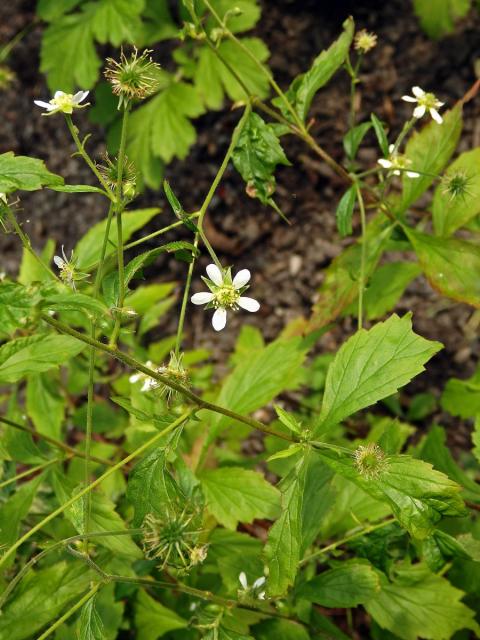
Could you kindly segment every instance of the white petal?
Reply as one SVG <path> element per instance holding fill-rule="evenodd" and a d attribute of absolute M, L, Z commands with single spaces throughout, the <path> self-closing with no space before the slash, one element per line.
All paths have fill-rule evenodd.
<path fill-rule="evenodd" d="M 129 377 L 129 382 L 133 384 L 137 382 L 141 379 L 142 375 L 143 374 L 137 373 L 133 374 Z"/>
<path fill-rule="evenodd" d="M 393 171 L 393 175 L 400 176 L 401 174 L 401 173 L 398 169 Z"/>
<path fill-rule="evenodd" d="M 384 159 L 379 159 L 378 162 L 381 166 L 387 169 L 391 168 L 392 167 L 392 163 L 390 160 Z"/>
<path fill-rule="evenodd" d="M 256 589 L 262 586 L 266 581 L 266 580 L 265 576 L 262 576 L 254 581 L 253 586 L 254 589 Z"/>
<path fill-rule="evenodd" d="M 249 281 L 251 277 L 250 271 L 247 269 L 243 269 L 237 273 L 233 280 L 233 285 L 235 289 L 239 289 L 246 285 Z"/>
<path fill-rule="evenodd" d="M 416 86 L 415 85 L 412 89 L 412 91 L 413 95 L 417 98 L 419 98 L 425 95 L 425 93 L 420 87 Z"/>
<path fill-rule="evenodd" d="M 426 108 L 424 105 L 420 105 L 415 108 L 413 112 L 413 116 L 416 118 L 421 118 L 425 114 Z"/>
<path fill-rule="evenodd" d="M 218 331 L 222 330 L 226 325 L 227 317 L 227 311 L 223 308 L 218 308 L 213 315 L 212 320 L 212 325 L 215 330 Z"/>
<path fill-rule="evenodd" d="M 213 281 L 215 285 L 220 286 L 223 284 L 223 275 L 220 269 L 214 264 L 209 264 L 206 269 L 208 277 Z"/>
<path fill-rule="evenodd" d="M 77 104 L 81 103 L 87 97 L 89 93 L 89 91 L 79 91 L 73 95 L 73 101 L 76 105 Z"/>
<path fill-rule="evenodd" d="M 416 178 L 420 177 L 420 174 L 416 172 L 408 171 L 407 170 L 406 175 L 411 178 Z"/>
<path fill-rule="evenodd" d="M 44 108 L 48 110 L 51 110 L 56 108 L 55 105 L 39 100 L 34 100 L 34 104 L 42 108 Z"/>
<path fill-rule="evenodd" d="M 64 266 L 65 262 L 60 256 L 54 256 L 53 260 L 56 266 L 60 269 Z"/>
<path fill-rule="evenodd" d="M 431 117 L 439 124 L 441 124 L 443 123 L 443 119 L 436 109 L 432 108 L 430 110 L 429 109 Z"/>
<path fill-rule="evenodd" d="M 406 101 L 407 102 L 416 102 L 418 101 L 414 98 L 410 96 L 404 95 L 406 96 L 402 96 L 402 100 Z"/>
<path fill-rule="evenodd" d="M 388 148 L 389 152 L 389 153 L 393 153 L 394 149 L 395 151 L 395 146 L 394 144 L 390 144 Z"/>
<path fill-rule="evenodd" d="M 256 312 L 260 309 L 260 304 L 255 299 L 248 297 L 240 296 L 237 302 L 240 307 L 250 312 Z"/>
<path fill-rule="evenodd" d="M 245 572 L 242 571 L 239 575 L 239 580 L 243 588 L 246 589 L 248 588 L 248 584 L 247 579 Z"/>
<path fill-rule="evenodd" d="M 66 95 L 65 92 L 61 91 L 56 91 L 54 95 L 55 100 L 56 99 L 65 95 Z"/>
<path fill-rule="evenodd" d="M 264 591 L 258 594 L 258 599 L 261 600 L 265 600 L 266 594 L 266 592 Z"/>
<path fill-rule="evenodd" d="M 212 301 L 214 297 L 214 294 L 210 292 L 201 292 L 194 294 L 191 298 L 191 302 L 196 305 L 203 305 L 208 303 Z"/>

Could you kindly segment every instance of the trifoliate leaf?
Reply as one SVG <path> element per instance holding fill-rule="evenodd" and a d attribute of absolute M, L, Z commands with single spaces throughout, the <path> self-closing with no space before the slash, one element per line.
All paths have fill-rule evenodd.
<path fill-rule="evenodd" d="M 308 71 L 296 77 L 285 94 L 302 121 L 305 121 L 313 99 L 318 90 L 326 84 L 343 63 L 348 53 L 354 35 L 354 23 L 352 18 L 348 18 L 343 25 L 344 31 L 336 41 L 316 58 Z M 288 119 L 292 120 L 292 115 L 282 99 L 278 97 L 273 101 Z"/>
<path fill-rule="evenodd" d="M 233 530 L 237 527 L 238 522 L 250 523 L 256 518 L 266 518 L 273 519 L 279 515 L 280 507 L 280 493 L 275 487 L 266 481 L 262 475 L 256 472 L 234 467 L 220 467 L 222 468 L 202 472 L 200 480 L 209 510 L 222 525 Z"/>
<path fill-rule="evenodd" d="M 386 322 L 379 323 L 369 330 L 360 330 L 347 340 L 337 353 L 328 370 L 324 397 L 319 421 L 315 429 L 316 434 L 325 432 L 348 416 L 391 395 L 424 370 L 424 364 L 443 347 L 440 343 L 426 340 L 412 331 L 411 315 L 406 315 L 401 318 L 394 314 Z"/>
<path fill-rule="evenodd" d="M 384 574 L 380 574 L 381 589 L 375 598 L 366 603 L 365 608 L 381 627 L 388 630 L 403 640 L 416 640 L 421 637 L 430 640 L 449 640 L 457 631 L 467 628 L 479 635 L 480 627 L 474 620 L 475 613 L 460 601 L 465 594 L 451 585 L 446 578 L 432 573 L 423 565 L 415 565 L 398 571 L 392 583 Z"/>
<path fill-rule="evenodd" d="M 250 113 L 239 137 L 233 156 L 234 165 L 241 175 L 247 185 L 247 194 L 257 198 L 264 204 L 268 204 L 275 190 L 275 180 L 274 173 L 278 164 L 286 165 L 290 164 L 283 150 L 273 127 L 266 123 L 257 113 Z"/>
<path fill-rule="evenodd" d="M 43 161 L 38 159 L 22 156 L 15 156 L 13 152 L 7 152 L 0 155 L 0 192 L 9 193 L 19 190 L 32 191 L 40 189 L 44 186 L 59 186 L 63 184 L 63 178 L 48 171 Z"/>

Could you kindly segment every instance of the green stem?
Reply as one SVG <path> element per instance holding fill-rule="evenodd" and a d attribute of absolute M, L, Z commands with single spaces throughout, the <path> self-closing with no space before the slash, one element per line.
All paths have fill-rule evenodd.
<path fill-rule="evenodd" d="M 126 457 L 105 472 L 94 481 L 84 488 L 38 523 L 16 541 L 4 554 L 0 559 L 0 567 L 4 564 L 8 558 L 14 554 L 16 550 L 34 534 L 41 529 L 49 522 L 62 513 L 69 507 L 99 485 L 106 479 L 137 457 L 163 437 L 184 423 L 187 418 L 192 414 L 191 408 L 167 427 L 158 433 Z"/>
<path fill-rule="evenodd" d="M 358 304 L 358 330 L 362 329 L 363 323 L 363 300 L 366 275 L 366 258 L 367 246 L 366 223 L 366 215 L 364 202 L 362 192 L 359 184 L 356 182 L 357 199 L 359 204 L 361 224 L 361 248 L 360 271 L 359 283 Z"/>
<path fill-rule="evenodd" d="M 350 541 L 368 534 L 376 530 L 387 526 L 395 522 L 395 518 L 391 517 L 386 520 L 376 524 L 367 526 L 360 530 L 326 546 L 305 557 L 300 561 L 300 565 L 302 566 L 314 559 L 329 552 L 334 550 L 338 547 Z"/>
<path fill-rule="evenodd" d="M 64 461 L 63 457 L 62 459 L 56 459 L 50 460 L 44 463 L 33 467 L 12 477 L 0 483 L 0 490 L 7 486 L 17 481 L 26 477 L 60 462 Z"/>
<path fill-rule="evenodd" d="M 179 220 L 161 229 L 154 232 L 135 241 L 130 242 L 124 246 L 124 250 L 130 249 L 143 243 L 153 239 L 158 236 L 166 233 L 171 230 L 176 228 L 184 224 L 184 220 Z M 199 212 L 195 212 L 186 217 L 186 220 L 193 220 L 199 216 Z"/>
<path fill-rule="evenodd" d="M 195 255 L 193 255 L 190 263 L 188 269 L 185 287 L 183 295 L 177 330 L 175 346 L 175 354 L 178 358 L 180 351 L 185 319 L 187 305 L 188 305 L 189 294 L 195 261 Z M 199 234 L 196 232 L 194 240 L 194 246 L 197 250 Z"/>
<path fill-rule="evenodd" d="M 187 388 L 154 370 L 147 367 L 136 359 L 121 351 L 108 345 L 92 339 L 87 335 L 81 333 L 46 314 L 42 314 L 42 319 L 48 324 L 54 327 L 61 332 L 72 336 L 85 343 L 95 347 L 96 349 L 107 353 L 129 367 L 146 375 L 166 386 L 171 388 L 196 404 L 199 409 L 206 409 L 229 417 L 267 434 L 280 438 L 289 442 L 295 442 L 295 440 L 287 434 L 279 432 L 257 420 L 240 414 L 205 400 L 191 391 Z"/>
<path fill-rule="evenodd" d="M 127 135 L 127 128 L 130 106 L 127 104 L 124 109 L 123 113 L 120 144 L 118 158 L 118 168 L 116 190 L 116 211 L 117 233 L 117 254 L 118 272 L 119 290 L 117 306 L 118 310 L 115 320 L 115 323 L 110 341 L 111 346 L 115 346 L 120 332 L 122 319 L 122 312 L 125 296 L 124 253 L 122 222 L 122 215 L 124 207 L 122 196 L 122 182 L 125 154 Z"/>
<path fill-rule="evenodd" d="M 48 637 L 55 631 L 67 620 L 76 612 L 96 594 L 101 587 L 103 583 L 97 583 L 76 603 L 64 614 L 42 634 L 36 640 L 44 640 Z"/>
<path fill-rule="evenodd" d="M 3 423 L 11 427 L 28 433 L 41 439 L 73 456 L 85 459 L 85 453 L 76 449 L 71 446 L 33 429 L 29 427 L 0 416 L 0 423 Z M 91 456 L 91 460 L 107 466 L 114 466 L 113 462 L 109 460 L 95 456 Z"/>
<path fill-rule="evenodd" d="M 80 155 L 94 174 L 106 192 L 107 197 L 113 202 L 115 202 L 115 197 L 112 193 L 112 191 L 106 181 L 101 174 L 94 162 L 90 157 L 79 138 L 77 129 L 73 122 L 70 114 L 65 114 L 66 123 Z"/>

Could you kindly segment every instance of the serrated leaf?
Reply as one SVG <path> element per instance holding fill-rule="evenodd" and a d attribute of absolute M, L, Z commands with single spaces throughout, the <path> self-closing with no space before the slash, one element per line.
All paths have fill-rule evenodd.
<path fill-rule="evenodd" d="M 15 382 L 27 375 L 46 371 L 64 364 L 71 358 L 75 356 L 85 348 L 84 344 L 71 336 L 46 334 L 30 338 L 19 338 L 0 347 L 0 382 Z"/>
<path fill-rule="evenodd" d="M 458 416 L 464 419 L 473 418 L 480 414 L 480 371 L 478 368 L 474 375 L 467 379 L 451 378 L 447 381 L 441 397 L 440 402 L 442 409 L 454 416 Z"/>
<path fill-rule="evenodd" d="M 9 151 L 0 155 L 0 192 L 9 193 L 18 190 L 32 191 L 40 189 L 44 186 L 62 185 L 63 181 L 62 177 L 52 173 L 47 169 L 44 162 L 38 159 L 24 156 L 15 156 L 13 152 Z"/>
<path fill-rule="evenodd" d="M 293 432 L 297 434 L 301 434 L 304 430 L 300 422 L 291 414 L 286 411 L 278 405 L 274 405 L 275 411 L 281 423 Z"/>
<path fill-rule="evenodd" d="M 480 246 L 466 241 L 453 238 L 439 238 L 405 227 L 404 229 L 415 250 L 421 267 L 431 286 L 445 296 L 461 302 L 465 302 L 476 307 L 480 307 L 480 280 L 477 275 L 480 271 Z"/>
<path fill-rule="evenodd" d="M 436 236 L 449 236 L 458 229 L 464 226 L 471 220 L 480 213 L 480 149 L 478 148 L 462 154 L 450 165 L 446 171 L 442 182 L 435 191 L 432 208 L 433 222 Z M 448 192 L 448 181 L 457 175 L 465 182 L 465 192 L 454 196 Z"/>
<path fill-rule="evenodd" d="M 34 309 L 35 304 L 39 301 L 39 297 L 26 288 L 19 284 L 11 282 L 3 281 L 0 284 L 0 332 L 10 335 L 20 328 L 25 327 Z"/>
<path fill-rule="evenodd" d="M 357 191 L 355 186 L 352 186 L 345 192 L 340 200 L 336 210 L 336 218 L 337 228 L 341 236 L 341 237 L 345 237 L 352 234 L 352 218 L 356 200 Z"/>
<path fill-rule="evenodd" d="M 391 583 L 384 574 L 380 574 L 381 590 L 379 594 L 365 605 L 368 612 L 383 629 L 387 629 L 403 640 L 416 640 L 420 637 L 430 640 L 449 640 L 456 631 L 467 628 L 479 634 L 480 628 L 474 619 L 475 613 L 460 601 L 465 594 L 451 585 L 446 578 L 433 574 L 424 565 L 415 565 L 398 571 L 396 576 Z"/>
<path fill-rule="evenodd" d="M 413 0 L 413 4 L 415 12 L 420 19 L 420 23 L 425 32 L 432 38 L 437 39 L 452 32 L 455 27 L 455 22 L 467 14 L 471 6 L 471 0 Z"/>
<path fill-rule="evenodd" d="M 96 597 L 94 596 L 83 605 L 77 623 L 77 632 L 78 640 L 104 640 L 105 636 L 105 630 L 100 616 L 97 611 L 95 604 L 96 602 Z"/>
<path fill-rule="evenodd" d="M 318 90 L 327 84 L 336 71 L 341 67 L 347 56 L 354 35 L 354 22 L 352 18 L 348 18 L 343 24 L 344 31 L 336 41 L 316 58 L 308 71 L 296 77 L 285 94 L 302 121 L 305 121 L 313 99 Z M 288 119 L 293 118 L 281 98 L 276 98 L 273 102 L 279 107 Z"/>
<path fill-rule="evenodd" d="M 380 580 L 378 574 L 369 563 L 352 560 L 343 562 L 341 565 L 325 571 L 300 587 L 297 593 L 299 597 L 303 598 L 320 605 L 331 608 L 343 608 L 354 607 L 369 602 L 380 590 Z"/>
<path fill-rule="evenodd" d="M 246 183 L 250 193 L 256 197 L 264 204 L 268 204 L 275 190 L 275 180 L 274 173 L 278 164 L 286 165 L 290 164 L 283 150 L 273 127 L 265 122 L 258 114 L 251 112 L 248 117 L 243 127 L 233 154 L 233 162 L 235 167 L 239 172 Z"/>
<path fill-rule="evenodd" d="M 94 265 L 100 258 L 102 243 L 106 228 L 106 219 L 91 227 L 88 231 L 77 244 L 74 250 L 74 255 L 77 260 L 77 269 L 81 271 L 86 270 Z M 137 231 L 141 229 L 155 216 L 161 211 L 157 208 L 149 208 L 140 210 L 124 212 L 122 215 L 123 231 L 123 241 L 125 242 Z M 117 231 L 114 224 L 110 227 L 109 240 L 107 247 L 106 256 L 110 255 L 116 251 L 116 247 Z"/>
<path fill-rule="evenodd" d="M 275 487 L 266 481 L 262 475 L 256 472 L 235 467 L 223 467 L 216 469 L 203 471 L 200 478 L 208 509 L 223 526 L 234 530 L 239 522 L 250 523 L 256 518 L 265 518 L 272 519 L 278 516 L 280 508 L 280 493 Z"/>
<path fill-rule="evenodd" d="M 95 37 L 102 44 L 109 42 L 115 46 L 119 46 L 123 42 L 135 43 L 140 32 L 142 26 L 140 14 L 144 7 L 145 0 L 100 0 L 90 6 L 92 13 L 91 18 L 92 30 Z M 86 11 L 90 8 L 87 4 Z"/>
<path fill-rule="evenodd" d="M 182 618 L 176 613 L 151 597 L 143 590 L 139 590 L 134 609 L 135 615 L 135 623 L 138 633 L 137 640 L 156 640 L 171 631 L 188 627 L 188 621 Z"/>
<path fill-rule="evenodd" d="M 411 161 L 411 170 L 426 174 L 413 180 L 404 175 L 402 182 L 403 189 L 398 211 L 403 212 L 421 196 L 435 180 L 435 176 L 441 173 L 455 150 L 462 130 L 462 106 L 457 106 L 443 114 L 443 121 L 441 125 L 432 120 L 419 131 L 414 132 L 406 145 L 405 152 L 407 159 Z"/>
<path fill-rule="evenodd" d="M 324 433 L 350 415 L 391 395 L 424 370 L 424 364 L 443 347 L 440 343 L 426 340 L 412 331 L 411 315 L 406 315 L 401 318 L 394 314 L 387 321 L 376 324 L 371 330 L 360 330 L 348 340 L 337 353 L 328 370 L 325 390 L 320 417 L 314 433 Z"/>

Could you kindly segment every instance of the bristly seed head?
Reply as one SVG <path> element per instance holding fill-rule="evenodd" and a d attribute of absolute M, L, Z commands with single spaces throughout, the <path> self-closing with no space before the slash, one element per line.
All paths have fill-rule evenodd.
<path fill-rule="evenodd" d="M 129 201 L 133 199 L 136 195 L 137 175 L 135 165 L 124 155 L 124 159 L 122 175 L 122 195 Z M 97 168 L 107 184 L 113 191 L 116 189 L 118 176 L 118 158 L 111 159 L 107 153 L 104 154 L 104 164 L 97 164 Z"/>
<path fill-rule="evenodd" d="M 451 174 L 447 174 L 442 177 L 442 194 L 449 197 L 451 201 L 458 198 L 462 199 L 473 194 L 469 188 L 472 178 L 464 171 L 458 171 Z"/>
<path fill-rule="evenodd" d="M 367 53 L 377 45 L 377 36 L 374 32 L 369 32 L 365 29 L 361 29 L 356 35 L 354 41 L 354 48 L 361 53 Z"/>
<path fill-rule="evenodd" d="M 354 453 L 355 465 L 359 473 L 367 479 L 377 479 L 386 468 L 387 464 L 385 454 L 379 445 L 375 443 L 369 443 L 366 445 L 362 445 L 357 448 Z"/>
<path fill-rule="evenodd" d="M 146 50 L 139 56 L 138 51 L 134 46 L 134 52 L 127 57 L 122 50 L 121 53 L 120 61 L 116 61 L 111 58 L 106 59 L 108 64 L 105 72 L 105 76 L 112 85 L 112 90 L 115 95 L 119 96 L 119 110 L 123 105 L 126 106 L 132 100 L 142 100 L 153 94 L 159 88 L 160 80 L 160 65 L 154 62 L 150 56 L 151 50 Z"/>

